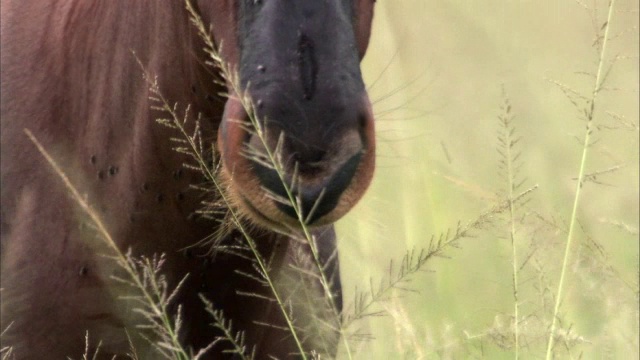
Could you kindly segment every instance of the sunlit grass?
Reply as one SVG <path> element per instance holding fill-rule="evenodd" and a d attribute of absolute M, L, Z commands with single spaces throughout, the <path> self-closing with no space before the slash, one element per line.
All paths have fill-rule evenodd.
<path fill-rule="evenodd" d="M 503 359 L 545 357 L 556 302 L 560 306 L 553 354 L 558 358 L 633 358 L 638 356 L 638 88 L 638 37 L 637 2 L 616 1 L 605 60 L 606 82 L 598 99 L 580 203 L 577 210 L 563 293 L 557 296 L 581 159 L 586 121 L 582 113 L 586 100 L 565 95 L 568 88 L 590 100 L 597 74 L 609 3 L 605 1 L 589 2 L 426 2 L 410 1 L 390 4 L 379 3 L 372 45 L 364 63 L 365 79 L 376 79 L 384 72 L 371 91 L 372 99 L 386 99 L 374 105 L 374 112 L 383 114 L 378 122 L 379 165 L 372 188 L 363 202 L 338 225 L 345 292 L 352 291 L 365 274 L 375 279 L 384 275 L 384 262 L 408 248 L 418 246 L 461 219 L 470 218 L 504 194 L 505 182 L 499 170 L 498 137 L 502 84 L 507 92 L 519 138 L 520 182 L 540 185 L 510 221 L 501 222 L 460 243 L 461 249 L 448 252 L 450 258 L 437 261 L 426 267 L 434 272 L 418 275 L 409 286 L 418 293 L 399 293 L 400 300 L 388 300 L 391 316 L 372 319 L 362 328 L 374 338 L 362 346 L 361 358 L 482 358 Z M 433 83 L 409 104 L 404 104 L 420 86 L 411 86 L 387 98 L 387 94 L 413 81 L 418 75 Z M 417 111 L 427 113 L 418 119 L 412 117 Z M 513 246 L 508 233 L 516 234 Z M 391 114 L 385 110 L 400 107 Z"/>

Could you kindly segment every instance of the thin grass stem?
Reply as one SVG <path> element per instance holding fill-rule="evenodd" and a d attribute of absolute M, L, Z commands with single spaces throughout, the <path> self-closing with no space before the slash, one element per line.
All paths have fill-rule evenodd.
<path fill-rule="evenodd" d="M 190 148 L 189 153 L 193 156 L 200 166 L 200 169 L 209 180 L 211 180 L 222 200 L 228 207 L 233 222 L 246 241 L 252 253 L 260 271 L 279 307 L 284 317 L 293 338 L 300 352 L 303 359 L 307 359 L 305 352 L 290 315 L 287 310 L 286 306 L 269 274 L 268 267 L 259 251 L 255 242 L 243 225 L 241 217 L 233 208 L 224 190 L 217 180 L 217 177 L 212 167 L 206 166 L 207 162 L 202 155 L 202 146 L 198 136 L 190 136 L 182 124 L 176 111 L 162 95 L 159 90 L 155 81 L 151 81 L 146 74 L 145 77 L 150 84 L 151 88 L 156 100 L 160 102 L 159 109 L 169 113 L 174 126 L 180 132 L 186 141 L 186 145 Z M 188 115 L 185 114 L 185 121 Z"/>
<path fill-rule="evenodd" d="M 238 94 L 238 98 L 247 113 L 252 126 L 252 129 L 261 141 L 266 154 L 269 165 L 275 170 L 285 190 L 288 201 L 295 211 L 304 237 L 311 251 L 314 262 L 318 270 L 325 295 L 329 300 L 330 306 L 338 324 L 340 324 L 340 313 L 337 308 L 336 300 L 331 290 L 313 238 L 308 228 L 306 220 L 298 201 L 287 181 L 283 164 L 279 156 L 278 145 L 273 151 L 268 144 L 265 130 L 256 117 L 253 103 L 244 93 L 238 83 L 238 79 L 225 64 L 219 54 L 209 34 L 204 27 L 202 20 L 194 10 L 190 2 L 185 0 L 187 9 L 192 17 L 192 22 L 197 28 L 206 45 L 206 51 L 211 57 L 212 63 L 221 70 L 223 76 L 236 94 Z M 289 324 L 288 315 L 270 279 L 267 280 Z M 352 360 L 352 356 L 349 344 L 345 337 L 342 337 L 348 357 Z M 304 352 L 291 322 L 290 326 L 293 335 L 304 357 Z M 246 239 L 255 255 L 255 245 L 251 239 Z M 262 269 L 261 259 L 257 259 Z M 292 185 L 296 180 L 294 175 Z M 232 216 L 236 216 L 232 210 Z M 240 225 L 238 218 L 236 222 Z"/>
<path fill-rule="evenodd" d="M 598 67 L 591 100 L 587 112 L 587 124 L 583 144 L 582 153 L 571 216 L 562 265 L 559 282 L 557 290 L 553 316 L 548 338 L 546 354 L 546 360 L 552 359 L 552 351 L 554 343 L 559 309 L 563 293 L 566 274 L 569 262 L 569 256 L 575 228 L 577 223 L 577 212 L 582 188 L 584 183 L 584 179 L 589 146 L 593 129 L 593 122 L 595 111 L 595 107 L 597 96 L 601 88 L 603 66 L 608 42 L 615 0 L 610 0 L 609 4 L 607 20 L 604 26 L 604 35 L 602 39 L 602 47 L 599 56 Z"/>
<path fill-rule="evenodd" d="M 127 257 L 120 249 L 110 234 L 102 220 L 98 214 L 89 203 L 86 197 L 81 195 L 77 189 L 58 164 L 50 155 L 29 129 L 24 129 L 25 133 L 56 173 L 62 180 L 66 187 L 70 192 L 74 200 L 89 217 L 98 232 L 103 238 L 106 243 L 116 255 L 115 258 L 119 265 L 127 272 L 133 283 L 142 293 L 146 305 L 156 317 L 160 319 L 161 324 L 166 331 L 172 346 L 171 348 L 174 358 L 182 360 L 188 360 L 189 356 L 186 351 L 179 342 L 178 335 L 176 331 L 169 315 L 164 307 L 158 305 L 153 296 L 141 280 L 131 262 Z"/>
<path fill-rule="evenodd" d="M 511 112 L 511 105 L 507 97 L 504 87 L 503 90 L 504 103 L 502 107 L 502 114 L 498 117 L 502 126 L 502 131 L 499 140 L 501 147 L 498 151 L 502 156 L 501 167 L 505 173 L 506 180 L 508 189 L 507 194 L 509 225 L 509 237 L 511 245 L 512 255 L 512 287 L 514 302 L 514 335 L 515 359 L 518 360 L 520 356 L 520 349 L 519 306 L 520 308 L 518 287 L 519 283 L 518 278 L 519 266 L 516 242 L 516 230 L 515 207 L 514 191 L 519 185 L 516 180 L 517 166 L 513 163 L 517 161 L 520 154 L 514 152 L 516 144 L 521 140 L 515 134 L 515 128 L 512 123 L 514 118 Z"/>

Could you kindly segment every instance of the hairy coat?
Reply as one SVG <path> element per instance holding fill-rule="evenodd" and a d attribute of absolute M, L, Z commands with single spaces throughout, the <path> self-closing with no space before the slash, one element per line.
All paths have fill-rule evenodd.
<path fill-rule="evenodd" d="M 255 225 L 252 232 L 275 277 L 287 278 L 283 268 L 309 257 L 309 248 L 274 231 L 296 226 L 291 208 L 270 200 L 264 189 L 279 194 L 284 190 L 272 181 L 274 174 L 242 155 L 247 146 L 258 143 L 241 123 L 249 117 L 232 90 L 215 84 L 216 70 L 205 65 L 204 45 L 181 1 L 140 1 L 1 0 L 1 121 L 2 241 L 1 246 L 2 328 L 12 324 L 2 339 L 2 346 L 13 346 L 18 359 L 57 359 L 82 357 L 86 330 L 94 342 L 103 341 L 100 353 L 105 359 L 130 351 L 125 331 L 140 321 L 131 311 L 131 304 L 117 298 L 122 291 L 110 278 L 123 272 L 102 254 L 108 253 L 60 181 L 23 132 L 28 128 L 58 162 L 94 207 L 123 251 L 130 249 L 137 255 L 166 254 L 163 270 L 170 287 L 189 274 L 174 304 L 182 304 L 183 326 L 179 338 L 192 349 L 203 348 L 217 336 L 197 294 L 202 294 L 233 321 L 234 329 L 246 331 L 246 344 L 256 347 L 258 359 L 270 354 L 284 359 L 297 351 L 290 336 L 278 329 L 259 326 L 255 322 L 284 325 L 280 310 L 258 298 L 238 295 L 239 291 L 270 296 L 267 288 L 241 274 L 254 272 L 253 263 L 230 253 L 208 254 L 208 249 L 189 247 L 210 235 L 218 225 L 196 215 L 204 195 L 189 186 L 202 183 L 202 175 L 182 168 L 187 158 L 171 149 L 172 131 L 155 123 L 155 119 L 167 115 L 150 109 L 149 86 L 142 77 L 143 70 L 156 77 L 163 96 L 202 115 L 201 128 L 203 139 L 219 144 L 224 182 L 235 205 Z M 284 133 L 283 156 L 290 186 L 294 169 L 298 170 L 296 193 L 307 216 L 317 200 L 319 204 L 311 222 L 322 260 L 328 262 L 336 296 L 340 294 L 334 230 L 330 224 L 348 211 L 363 194 L 372 176 L 374 153 L 373 120 L 358 64 L 366 50 L 373 11 L 373 0 L 216 0 L 192 2 L 220 47 L 223 60 L 238 73 L 242 89 L 258 104 L 256 114 L 270 135 L 269 147 Z M 313 335 L 305 342 L 305 349 L 335 354 L 337 333 L 318 346 Z M 319 285 L 306 280 L 305 286 L 315 297 L 323 297 Z M 222 344 L 208 353 L 210 358 L 222 358 Z M 241 236 L 233 231 L 222 242 L 230 245 Z M 219 96 L 222 91 L 232 93 L 229 99 Z M 285 293 L 296 296 L 282 284 Z"/>

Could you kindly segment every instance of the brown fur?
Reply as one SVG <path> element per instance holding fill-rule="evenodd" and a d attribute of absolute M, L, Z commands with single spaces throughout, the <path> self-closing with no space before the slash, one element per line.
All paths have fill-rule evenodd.
<path fill-rule="evenodd" d="M 102 340 L 101 356 L 122 355 L 130 350 L 124 330 L 137 320 L 123 301 L 115 298 L 120 292 L 109 277 L 122 271 L 101 255 L 107 253 L 60 181 L 22 131 L 28 128 L 54 157 L 106 222 L 110 232 L 122 250 L 133 249 L 136 254 L 167 254 L 164 272 L 172 287 L 188 272 L 189 276 L 176 303 L 183 304 L 184 328 L 180 338 L 195 350 L 205 346 L 219 333 L 214 332 L 197 294 L 203 293 L 234 322 L 234 328 L 247 331 L 247 344 L 256 344 L 259 360 L 270 353 L 285 358 L 295 349 L 285 333 L 254 325 L 253 320 L 282 324 L 280 311 L 257 299 L 236 296 L 237 290 L 268 295 L 265 288 L 237 272 L 253 272 L 252 264 L 231 255 L 219 254 L 212 263 L 205 249 L 184 250 L 213 233 L 215 224 L 193 215 L 204 195 L 188 187 L 202 182 L 202 175 L 181 168 L 187 157 L 172 150 L 169 138 L 176 135 L 153 120 L 163 114 L 150 110 L 149 91 L 136 57 L 149 74 L 157 75 L 163 96 L 182 105 L 191 104 L 192 114 L 203 113 L 202 130 L 204 139 L 214 142 L 225 104 L 214 85 L 212 69 L 204 65 L 203 44 L 189 20 L 181 1 L 120 0 L 98 1 L 29 0 L 1 1 L 2 61 L 1 65 L 2 241 L 1 253 L 2 328 L 13 324 L 2 340 L 2 346 L 13 346 L 18 359 L 46 359 L 81 358 L 86 330 L 94 344 Z M 222 54 L 231 65 L 238 63 L 234 1 L 217 0 L 199 3 L 205 23 L 212 23 L 217 43 L 223 42 Z M 256 228 L 253 232 L 265 257 L 271 259 L 274 271 L 306 250 L 286 237 Z M 313 231 L 328 248 L 335 247 L 333 228 L 324 226 Z M 217 346 L 208 358 L 223 358 Z M 368 41 L 370 13 L 363 26 Z M 323 293 L 311 285 L 310 289 L 321 298 Z M 232 232 L 226 242 L 240 235 Z M 363 55 L 367 46 L 359 44 Z"/>

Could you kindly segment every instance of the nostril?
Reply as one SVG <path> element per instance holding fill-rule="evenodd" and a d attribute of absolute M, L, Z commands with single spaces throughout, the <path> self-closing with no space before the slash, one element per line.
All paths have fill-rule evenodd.
<path fill-rule="evenodd" d="M 349 157 L 337 167 L 331 169 L 329 173 L 323 175 L 319 182 L 314 180 L 302 182 L 296 186 L 295 193 L 299 198 L 302 212 L 305 217 L 309 217 L 309 223 L 312 223 L 332 211 L 338 205 L 339 201 L 343 194 L 350 185 L 355 175 L 362 158 L 362 152 L 357 152 Z M 285 213 L 290 212 L 290 209 L 282 209 Z M 315 167 L 311 172 L 317 171 L 319 168 Z"/>
<path fill-rule="evenodd" d="M 364 157 L 367 153 L 362 136 L 362 132 L 352 128 L 338 128 L 334 134 L 334 140 L 322 142 L 313 139 L 309 136 L 293 139 L 284 137 L 283 143 L 279 149 L 284 160 L 285 182 L 278 170 L 256 160 L 253 165 L 253 171 L 260 185 L 272 193 L 286 199 L 291 191 L 299 202 L 300 208 L 296 209 L 286 202 L 275 201 L 274 205 L 284 214 L 295 220 L 299 218 L 296 211 L 300 211 L 311 225 L 333 211 L 341 201 L 345 192 L 349 189 L 355 188 L 360 183 L 354 183 Z M 253 135 L 251 143 L 258 136 Z"/>
<path fill-rule="evenodd" d="M 327 152 L 325 150 L 317 149 L 306 149 L 294 152 L 292 155 L 292 159 L 294 160 L 298 167 L 299 171 L 304 173 L 308 173 L 315 172 L 321 170 L 322 164 L 326 157 Z"/>
<path fill-rule="evenodd" d="M 367 126 L 367 116 L 363 114 L 360 114 L 358 118 L 358 124 L 359 128 L 361 131 L 365 129 Z"/>
<path fill-rule="evenodd" d="M 321 162 L 325 157 L 326 151 L 318 149 L 306 149 L 301 151 L 296 151 L 293 155 L 294 160 L 299 163 L 304 164 L 309 164 Z"/>

